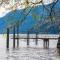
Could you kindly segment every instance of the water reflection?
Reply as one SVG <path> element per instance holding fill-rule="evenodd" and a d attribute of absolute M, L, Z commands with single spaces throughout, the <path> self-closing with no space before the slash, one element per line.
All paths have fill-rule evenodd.
<path fill-rule="evenodd" d="M 58 48 L 57 50 L 59 57 L 60 55 L 60 48 Z"/>
<path fill-rule="evenodd" d="M 19 49 L 15 48 L 17 49 L 8 50 L 6 53 L 7 55 L 6 60 L 59 60 L 60 59 L 57 54 L 57 50 L 60 56 L 60 49 L 52 48 L 46 49 L 33 47 L 23 47 Z M 5 60 L 5 59 L 4 58 L 4 60 Z"/>
<path fill-rule="evenodd" d="M 6 60 L 19 60 L 19 56 L 17 52 L 18 50 L 17 48 L 16 52 L 14 48 L 13 50 L 6 50 L 7 55 Z"/>

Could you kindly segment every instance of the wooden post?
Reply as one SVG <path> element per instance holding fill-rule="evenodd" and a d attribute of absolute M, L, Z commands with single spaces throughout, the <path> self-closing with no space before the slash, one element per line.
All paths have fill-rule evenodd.
<path fill-rule="evenodd" d="M 6 42 L 7 45 L 7 49 L 9 49 L 9 28 L 7 28 L 7 44 Z"/>
<path fill-rule="evenodd" d="M 15 25 L 13 28 L 13 48 L 15 48 Z"/>
<path fill-rule="evenodd" d="M 44 49 L 46 45 L 45 39 L 43 39 L 43 43 L 44 41 L 43 45 Z"/>
<path fill-rule="evenodd" d="M 48 41 L 47 45 L 49 49 L 49 39 L 47 39 L 48 40 L 47 43 Z"/>
<path fill-rule="evenodd" d="M 45 40 L 43 38 L 43 46 L 45 49 Z"/>
<path fill-rule="evenodd" d="M 38 43 L 38 37 L 36 33 L 36 46 Z"/>
<path fill-rule="evenodd" d="M 17 49 L 19 46 L 19 24 L 17 27 Z"/>
<path fill-rule="evenodd" d="M 27 33 L 27 45 L 29 45 L 29 33 Z"/>
<path fill-rule="evenodd" d="M 49 39 L 48 38 L 44 38 L 44 48 L 49 48 Z"/>
<path fill-rule="evenodd" d="M 57 52 L 59 55 L 60 57 L 60 48 L 57 48 Z"/>
<path fill-rule="evenodd" d="M 60 36 L 58 39 L 57 48 L 60 48 Z"/>

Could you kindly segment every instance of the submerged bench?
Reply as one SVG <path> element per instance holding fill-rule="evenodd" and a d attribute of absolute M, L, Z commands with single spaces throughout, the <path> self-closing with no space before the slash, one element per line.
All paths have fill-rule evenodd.
<path fill-rule="evenodd" d="M 26 39 L 27 41 L 27 45 L 29 45 L 29 39 L 35 39 L 35 43 L 37 46 L 38 42 L 38 39 L 42 39 L 44 43 L 43 45 L 46 49 L 48 47 L 49 49 L 49 39 L 58 39 L 57 47 L 59 47 L 60 49 L 60 37 L 48 37 L 48 35 L 46 36 L 45 34 L 45 38 L 41 33 L 41 37 L 38 36 L 40 34 L 34 34 L 37 36 L 34 37 L 30 37 L 30 35 L 31 34 L 27 33 L 27 37 L 19 37 L 19 33 L 16 34 L 15 31 L 15 27 L 13 33 L 13 38 L 10 39 L 13 39 L 13 48 L 15 48 L 15 40 L 17 40 L 17 47 L 19 47 L 19 40 L 22 39 Z M 7 27 L 7 44 L 6 42 L 7 46 L 7 49 L 9 49 L 9 29 Z M 53 36 L 53 35 L 52 34 L 52 36 Z"/>

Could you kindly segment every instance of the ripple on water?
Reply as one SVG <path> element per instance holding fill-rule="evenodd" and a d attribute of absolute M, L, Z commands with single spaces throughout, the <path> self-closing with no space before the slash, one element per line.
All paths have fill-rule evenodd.
<path fill-rule="evenodd" d="M 22 48 L 13 50 L 9 50 L 9 51 L 6 55 L 6 57 L 2 56 L 5 57 L 1 60 L 59 60 L 60 58 L 57 54 L 57 49 L 53 48 L 46 49 L 40 48 L 35 48 L 27 47 L 29 48 L 26 47 L 24 48 Z"/>

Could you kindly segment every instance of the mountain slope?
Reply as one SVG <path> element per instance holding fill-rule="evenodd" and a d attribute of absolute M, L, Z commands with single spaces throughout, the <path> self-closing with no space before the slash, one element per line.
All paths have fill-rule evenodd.
<path fill-rule="evenodd" d="M 8 13 L 7 15 L 5 15 L 4 17 L 0 18 L 0 27 L 1 29 L 0 29 L 0 33 L 6 33 L 6 28 L 9 27 L 10 25 L 12 25 L 16 23 L 16 21 L 20 20 L 19 21 L 22 21 L 23 20 L 23 23 L 22 24 L 21 23 L 19 29 L 20 30 L 20 33 L 27 33 L 28 31 L 32 33 L 36 33 L 37 32 L 37 33 L 49 33 L 49 34 L 57 34 L 59 31 L 58 31 L 59 29 L 58 30 L 59 22 L 60 22 L 59 18 L 60 19 L 60 6 L 59 5 L 60 3 L 60 1 L 54 6 L 54 12 L 55 12 L 55 14 L 54 13 L 52 14 L 54 16 L 55 19 L 53 19 L 53 21 L 51 21 L 51 19 L 49 18 L 49 14 L 50 14 L 50 9 L 53 4 L 53 3 L 48 5 L 45 5 L 46 8 L 45 9 L 43 5 L 39 5 L 39 6 L 37 6 L 31 9 L 30 13 L 29 11 L 31 7 L 27 8 L 25 11 L 24 10 L 16 10 L 16 11 L 12 11 Z M 25 14 L 29 12 L 29 14 L 25 17 Z M 46 8 L 48 8 L 48 10 L 46 10 Z M 53 22 L 55 23 L 53 24 Z M 49 10 L 49 11 L 48 10 Z M 11 32 L 12 32 L 12 31 Z"/>

